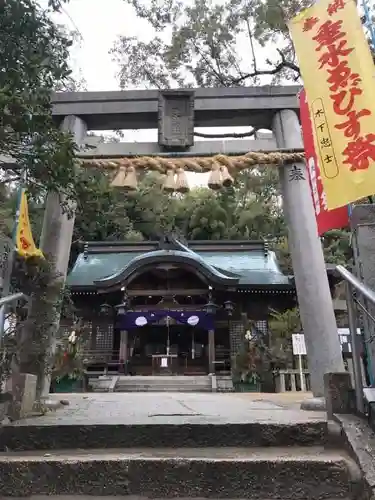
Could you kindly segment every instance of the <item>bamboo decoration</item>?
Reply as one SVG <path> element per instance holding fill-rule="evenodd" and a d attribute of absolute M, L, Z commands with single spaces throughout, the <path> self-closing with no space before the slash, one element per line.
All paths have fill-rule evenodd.
<path fill-rule="evenodd" d="M 167 174 L 164 182 L 163 189 L 164 190 L 168 192 L 172 192 L 176 191 L 175 174 L 175 173 L 174 169 L 169 169 L 167 172 Z"/>
<path fill-rule="evenodd" d="M 224 165 L 223 164 L 220 168 L 222 179 L 222 184 L 224 187 L 228 187 L 232 185 L 234 181 L 233 177 L 230 174 L 227 167 Z"/>
<path fill-rule="evenodd" d="M 125 185 L 125 181 L 127 173 L 127 171 L 126 167 L 122 166 L 120 166 L 115 176 L 110 183 L 111 187 L 119 188 L 123 188 Z"/>
<path fill-rule="evenodd" d="M 222 176 L 219 164 L 215 163 L 212 166 L 210 174 L 208 181 L 208 187 L 213 190 L 220 190 L 223 185 Z"/>
<path fill-rule="evenodd" d="M 186 193 L 190 191 L 187 178 L 185 171 L 182 167 L 177 168 L 176 185 L 176 191 L 182 193 Z"/>

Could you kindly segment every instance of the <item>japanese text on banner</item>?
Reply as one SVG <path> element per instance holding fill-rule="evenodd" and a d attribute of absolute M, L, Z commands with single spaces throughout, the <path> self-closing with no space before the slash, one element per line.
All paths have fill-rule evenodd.
<path fill-rule="evenodd" d="M 322 181 L 327 200 L 328 209 L 341 207 L 375 192 L 375 106 L 374 93 L 375 69 L 354 0 L 321 0 L 292 19 L 289 27 L 294 43 L 300 66 L 308 101 L 311 107 L 315 147 L 319 160 Z"/>
<path fill-rule="evenodd" d="M 321 179 L 318 156 L 314 144 L 312 122 L 305 91 L 303 90 L 299 93 L 300 114 L 303 137 L 307 168 L 308 175 L 319 235 L 320 236 L 332 229 L 336 229 L 348 226 L 349 222 L 348 211 L 346 206 L 331 210 L 327 210 L 327 202 Z"/>

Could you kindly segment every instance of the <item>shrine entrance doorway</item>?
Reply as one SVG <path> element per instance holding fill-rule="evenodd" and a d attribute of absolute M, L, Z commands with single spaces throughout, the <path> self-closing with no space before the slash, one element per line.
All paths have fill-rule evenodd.
<path fill-rule="evenodd" d="M 212 327 L 213 318 L 205 312 L 200 311 L 196 313 L 180 311 L 170 311 L 171 316 L 167 315 L 155 323 L 128 329 L 128 371 L 130 375 L 204 375 L 209 373 L 209 331 Z M 188 319 L 183 324 L 174 318 L 181 318 L 181 316 Z M 139 318 L 146 318 L 142 314 Z M 188 324 L 189 319 L 193 324 Z M 198 325 L 201 320 L 203 325 Z"/>

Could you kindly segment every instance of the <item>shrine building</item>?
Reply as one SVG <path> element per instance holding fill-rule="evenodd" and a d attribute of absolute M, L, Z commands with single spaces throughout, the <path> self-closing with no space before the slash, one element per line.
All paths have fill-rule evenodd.
<path fill-rule="evenodd" d="M 88 372 L 125 373 L 136 375 L 164 374 L 193 375 L 225 372 L 230 373 L 232 363 L 248 331 L 267 336 L 270 310 L 282 311 L 296 306 L 296 293 L 292 278 L 282 274 L 274 252 L 270 250 L 265 242 L 234 241 L 193 241 L 186 245 L 172 238 L 165 237 L 162 242 L 90 242 L 85 244 L 84 251 L 78 257 L 68 277 L 67 283 L 80 316 L 89 324 L 91 332 L 85 355 Z"/>

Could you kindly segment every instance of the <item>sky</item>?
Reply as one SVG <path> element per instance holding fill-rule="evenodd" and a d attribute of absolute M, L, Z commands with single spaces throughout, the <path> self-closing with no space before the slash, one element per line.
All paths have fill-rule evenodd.
<path fill-rule="evenodd" d="M 108 90 L 115 90 L 119 88 L 116 77 L 117 65 L 113 62 L 109 52 L 119 35 L 134 36 L 146 42 L 152 38 L 153 32 L 148 23 L 136 16 L 133 9 L 123 0 L 70 0 L 68 4 L 63 6 L 62 13 L 55 15 L 54 20 L 65 25 L 69 28 L 77 31 L 81 34 L 80 46 L 75 45 L 72 52 L 72 66 L 77 72 L 80 68 L 87 83 L 87 90 L 93 91 Z M 257 51 L 262 59 L 277 57 L 276 47 L 265 51 L 258 46 Z M 243 55 L 244 59 L 249 57 L 246 49 Z M 49 0 L 42 0 L 43 6 Z"/>
<path fill-rule="evenodd" d="M 68 4 L 64 5 L 62 13 L 55 15 L 54 20 L 80 33 L 80 41 L 72 47 L 71 62 L 74 73 L 83 77 L 87 84 L 87 90 L 92 91 L 119 90 L 119 85 L 116 76 L 118 65 L 112 61 L 112 56 L 108 53 L 119 35 L 135 36 L 144 40 L 146 36 L 151 37 L 152 33 L 147 22 L 138 18 L 131 7 L 123 0 L 71 0 Z M 127 131 L 123 140 L 152 141 L 157 141 L 157 130 Z M 244 132 L 249 128 L 237 127 L 232 128 L 204 130 L 208 133 L 221 133 L 229 131 Z M 47 3 L 47 0 L 42 0 L 42 5 Z"/>
<path fill-rule="evenodd" d="M 75 71 L 82 70 L 82 74 L 87 82 L 87 91 L 115 90 L 119 88 L 116 77 L 117 66 L 111 59 L 109 51 L 119 34 L 126 34 L 132 36 L 142 36 L 144 32 L 146 23 L 136 17 L 131 7 L 123 0 L 70 0 L 69 4 L 64 7 L 62 14 L 54 16 L 57 21 L 66 25 L 71 29 L 76 30 L 81 34 L 80 46 L 75 45 L 72 54 L 72 64 Z"/>

